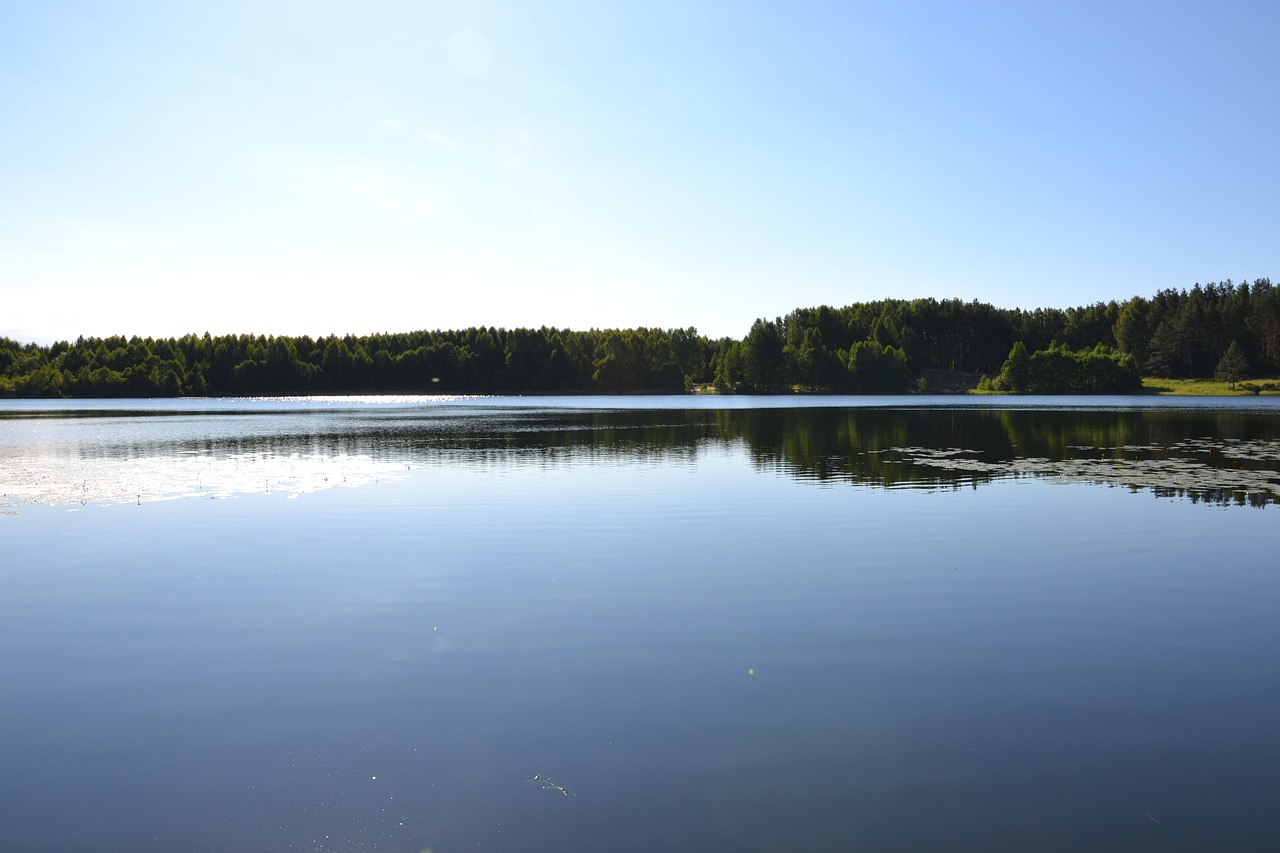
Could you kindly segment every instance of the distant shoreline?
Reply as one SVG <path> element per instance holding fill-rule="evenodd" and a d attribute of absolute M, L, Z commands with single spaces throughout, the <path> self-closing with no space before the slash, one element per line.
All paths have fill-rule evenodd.
<path fill-rule="evenodd" d="M 1020 396 L 1081 396 L 1073 393 L 1040 395 L 982 391 L 974 387 L 947 385 L 927 388 L 903 394 L 856 393 L 820 390 L 796 390 L 768 393 L 721 391 L 710 383 L 696 385 L 690 390 L 615 392 L 576 390 L 570 391 L 528 391 L 513 393 L 462 393 L 410 394 L 372 390 L 322 393 L 285 391 L 274 393 L 187 395 L 34 397 L 0 396 L 0 400 L 45 400 L 72 401 L 168 399 L 178 400 L 219 399 L 252 399 L 266 397 L 297 398 L 328 397 L 439 397 L 472 396 L 481 397 L 504 396 L 527 397 L 592 397 L 722 396 L 727 397 L 791 396 L 799 398 L 818 395 L 859 397 L 914 396 L 923 398 L 935 396 L 961 397 Z M 1210 379 L 1169 379 L 1143 376 L 1141 389 L 1133 392 L 1100 392 L 1092 396 L 1237 397 L 1260 396 L 1280 396 L 1280 377 L 1257 378 L 1236 383 L 1233 389 L 1228 382 Z"/>

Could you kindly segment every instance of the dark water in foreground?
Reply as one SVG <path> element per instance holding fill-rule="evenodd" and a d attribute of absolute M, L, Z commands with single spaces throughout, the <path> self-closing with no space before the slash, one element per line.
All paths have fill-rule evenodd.
<path fill-rule="evenodd" d="M 33 412 L 31 404 L 0 407 L 0 851 L 429 850 L 1274 850 L 1280 782 L 1280 570 L 1280 409 L 1253 400 L 1241 409 L 1092 408 L 1067 400 L 1014 408 L 920 407 L 714 408 L 715 402 L 564 401 L 126 403 Z"/>

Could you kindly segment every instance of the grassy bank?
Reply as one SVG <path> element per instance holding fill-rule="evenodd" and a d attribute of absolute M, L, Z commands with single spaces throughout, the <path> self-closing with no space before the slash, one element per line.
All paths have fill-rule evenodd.
<path fill-rule="evenodd" d="M 1232 384 L 1228 382 L 1209 379 L 1168 379 L 1153 377 L 1143 377 L 1143 392 L 1162 395 L 1209 396 L 1232 396 L 1256 394 L 1280 395 L 1280 378 L 1258 378 Z"/>
<path fill-rule="evenodd" d="M 1237 383 L 1232 387 L 1231 383 L 1210 379 L 1167 379 L 1155 377 L 1144 377 L 1141 393 L 1159 395 L 1182 396 L 1245 396 L 1254 394 L 1269 395 L 1280 395 L 1280 377 L 1257 378 Z M 981 391 L 976 389 L 978 375 L 949 371 L 925 371 L 923 393 L 930 394 L 994 394 L 1003 392 Z M 697 394 L 719 394 L 715 386 L 708 383 L 694 386 L 693 392 Z M 807 389 L 797 387 L 792 389 L 793 393 L 804 393 Z"/>

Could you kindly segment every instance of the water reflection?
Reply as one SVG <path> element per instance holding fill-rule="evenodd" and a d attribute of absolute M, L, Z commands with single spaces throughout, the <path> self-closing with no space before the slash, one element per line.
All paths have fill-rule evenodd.
<path fill-rule="evenodd" d="M 1135 850 L 1266 849 L 1273 840 L 1277 712 L 1275 526 L 1263 512 L 1204 512 L 1186 503 L 1134 499 L 1119 489 L 1053 488 L 1057 481 L 1136 482 L 1235 504 L 1240 494 L 1275 500 L 1277 419 L 1244 413 L 759 407 L 754 409 L 427 405 L 408 401 L 311 409 L 294 405 L 176 406 L 142 416 L 0 417 L 0 489 L 20 514 L 3 522 L 0 667 L 6 738 L 0 736 L 0 849 L 7 850 L 583 850 Z M 42 512 L 25 504 L 85 499 L 133 501 L 186 496 L 122 511 Z M 290 502 L 283 496 L 345 485 L 361 488 Z"/>
<path fill-rule="evenodd" d="M 1280 499 L 1280 423 L 1274 416 L 1240 413 L 1069 411 L 886 411 L 851 410 L 792 420 L 786 413 L 756 413 L 743 427 L 757 465 L 808 479 L 837 480 L 891 487 L 951 487 L 984 483 L 1001 478 L 1032 476 L 1055 482 L 1087 482 L 1150 490 L 1161 496 L 1174 494 L 1221 504 L 1262 506 Z"/>
<path fill-rule="evenodd" d="M 1019 477 L 1113 485 L 1229 505 L 1265 506 L 1280 499 L 1280 417 L 1259 412 L 919 408 L 603 409 L 385 404 L 303 409 L 244 402 L 233 408 L 150 411 L 0 414 L 0 505 L 130 502 L 282 491 L 293 495 L 406 477 L 415 465 L 459 465 L 477 469 L 509 465 L 554 466 L 594 462 L 692 464 L 707 450 L 744 452 L 756 468 L 804 480 L 892 488 L 954 488 Z"/>

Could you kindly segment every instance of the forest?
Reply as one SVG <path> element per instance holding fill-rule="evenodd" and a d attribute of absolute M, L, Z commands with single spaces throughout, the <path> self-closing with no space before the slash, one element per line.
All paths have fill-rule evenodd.
<path fill-rule="evenodd" d="M 1266 278 L 1251 282 L 1222 282 L 1075 308 L 1022 310 L 954 299 L 881 300 L 840 307 L 801 308 L 776 319 L 758 318 L 742 339 L 702 337 L 695 329 L 471 329 L 320 337 L 189 334 L 179 338 L 83 337 L 46 346 L 0 338 L 0 397 L 146 397 L 346 394 L 485 394 L 676 393 L 713 388 L 722 393 L 907 393 L 949 387 L 1025 393 L 1125 393 L 1140 389 L 1143 375 L 1168 378 L 1214 377 L 1234 381 L 1280 374 L 1280 291 Z"/>

